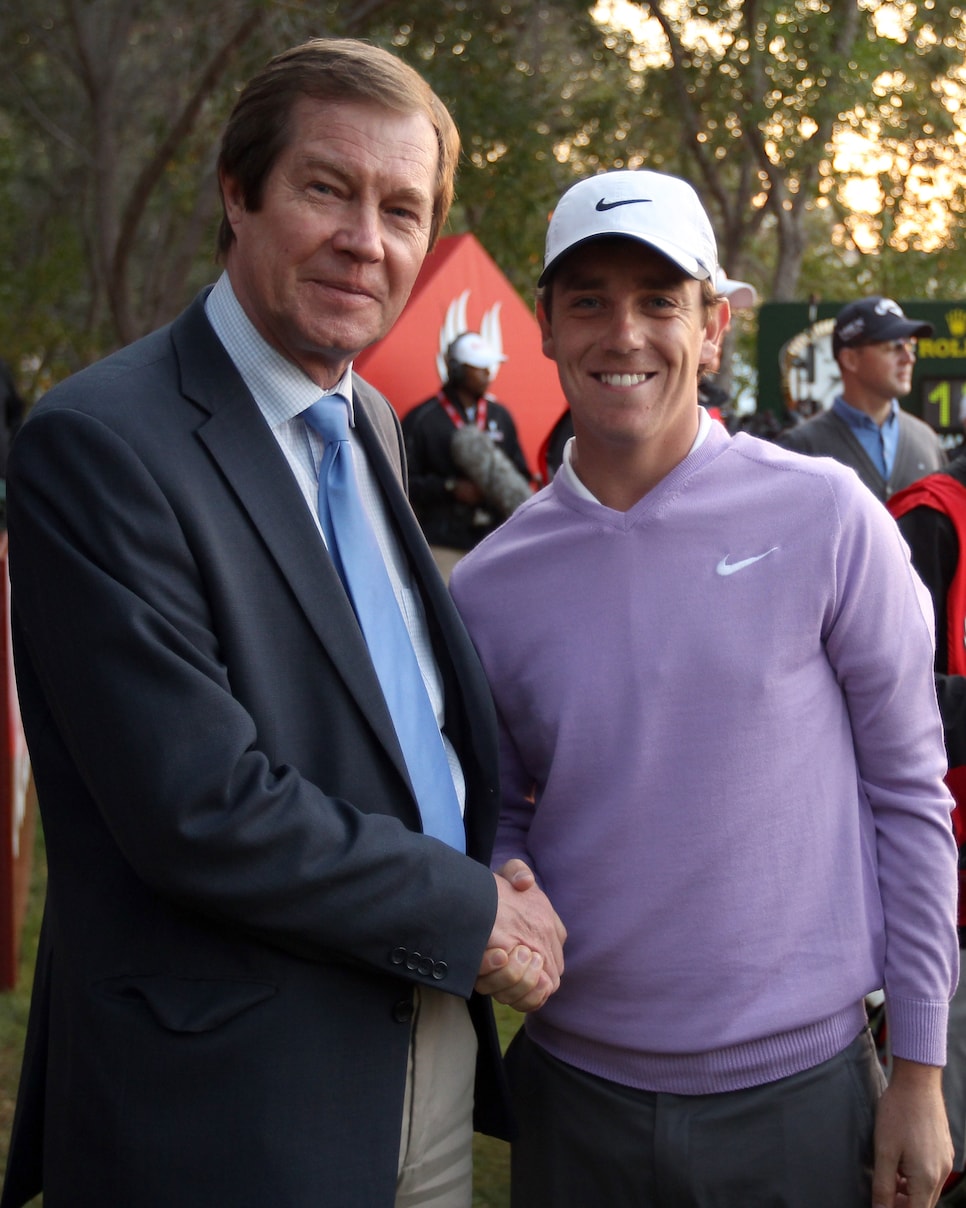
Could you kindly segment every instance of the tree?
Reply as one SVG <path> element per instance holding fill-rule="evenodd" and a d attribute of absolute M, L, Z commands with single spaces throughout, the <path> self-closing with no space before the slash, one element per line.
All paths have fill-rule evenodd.
<path fill-rule="evenodd" d="M 560 192 L 587 169 L 569 150 L 578 140 L 582 146 L 618 124 L 627 67 L 607 51 L 604 32 L 590 17 L 585 0 L 559 0 L 537 4 L 456 2 L 409 5 L 407 21 L 396 25 L 396 6 L 386 8 L 386 21 L 369 31 L 410 61 L 449 105 L 462 134 L 463 150 L 452 229 L 473 231 L 521 293 L 531 297 L 540 268 L 547 218 Z"/>
<path fill-rule="evenodd" d="M 409 58 L 451 106 L 463 136 L 464 154 L 451 230 L 473 230 L 525 297 L 538 275 L 547 217 L 561 191 L 573 180 L 604 168 L 647 165 L 693 178 L 711 208 L 728 272 L 753 281 L 772 299 L 877 287 L 910 295 L 966 282 L 966 260 L 955 225 L 936 220 L 962 211 L 962 10 L 930 0 L 907 0 L 902 6 L 860 0 L 626 0 L 647 21 L 645 42 L 592 16 L 586 0 L 264 0 L 43 0 L 7 0 L 0 10 L 0 245 L 7 270 L 0 283 L 0 355 L 17 360 L 28 394 L 172 316 L 215 271 L 211 256 L 219 208 L 214 169 L 218 136 L 237 89 L 272 54 L 313 34 L 366 36 Z M 850 189 L 864 170 L 876 192 L 871 212 L 863 212 Z M 845 162 L 849 136 L 881 154 L 881 163 Z"/>
<path fill-rule="evenodd" d="M 173 14 L 150 0 L 65 0 L 42 11 L 25 5 L 13 15 L 13 38 L 3 38 L 8 61 L 2 102 L 12 148 L 18 148 L 28 167 L 23 189 L 25 225 L 39 232 L 15 258 L 15 278 L 22 294 L 20 313 L 31 310 L 34 299 L 62 317 L 59 346 L 47 350 L 51 368 L 77 368 L 110 341 L 123 342 L 142 332 L 166 307 L 196 255 L 210 212 L 212 118 L 206 108 L 234 53 L 261 19 L 257 7 L 230 23 L 224 7 Z M 203 177 L 209 189 L 195 187 L 188 173 Z"/>
<path fill-rule="evenodd" d="M 768 247 L 771 266 L 770 298 L 781 300 L 799 297 L 810 250 L 811 214 L 828 203 L 839 222 L 828 226 L 843 253 L 856 250 L 843 189 L 856 167 L 836 167 L 836 149 L 848 130 L 860 135 L 868 153 L 877 145 L 891 152 L 891 184 L 884 192 L 877 249 L 907 250 L 911 237 L 900 238 L 898 216 L 914 210 L 916 201 L 904 187 L 903 160 L 927 165 L 941 158 L 951 168 L 950 181 L 964 166 L 961 151 L 952 141 L 956 124 L 945 91 L 966 50 L 961 9 L 928 1 L 903 5 L 861 4 L 856 0 L 723 0 L 684 5 L 672 0 L 640 0 L 637 6 L 660 34 L 661 63 L 646 69 L 641 94 L 648 118 L 655 126 L 673 112 L 683 153 L 679 162 L 694 176 L 716 212 L 724 261 L 735 276 L 749 267 L 764 269 L 760 248 Z M 953 183 L 951 204 L 962 205 L 962 185 Z"/>
<path fill-rule="evenodd" d="M 497 250 L 521 289 L 533 283 L 547 213 L 568 169 L 553 156 L 554 143 L 606 114 L 609 94 L 619 90 L 614 71 L 601 52 L 599 30 L 578 0 L 549 3 L 397 3 L 392 0 L 314 4 L 289 0 L 51 0 L 39 11 L 34 0 L 8 0 L 0 19 L 0 161 L 11 165 L 0 193 L 0 211 L 14 216 L 5 233 L 10 271 L 3 285 L 6 307 L 0 317 L 0 349 L 11 350 L 35 380 L 26 384 L 35 395 L 43 385 L 169 319 L 213 272 L 210 255 L 219 208 L 214 171 L 218 136 L 236 90 L 272 54 L 313 34 L 367 36 L 409 58 L 451 103 L 464 133 L 466 151 L 453 229 L 473 228 L 490 250 Z"/>
<path fill-rule="evenodd" d="M 6 229 L 7 275 L 0 329 L 4 349 L 15 349 L 36 378 L 33 390 L 169 319 L 212 272 L 211 251 L 219 209 L 215 172 L 218 135 L 237 88 L 272 53 L 319 30 L 318 8 L 307 4 L 278 7 L 261 0 L 53 0 L 41 9 L 32 0 L 7 0 L 0 23 L 0 160 L 10 166 L 0 204 L 15 219 Z M 333 6 L 321 33 L 350 33 L 388 6 L 387 0 Z"/>

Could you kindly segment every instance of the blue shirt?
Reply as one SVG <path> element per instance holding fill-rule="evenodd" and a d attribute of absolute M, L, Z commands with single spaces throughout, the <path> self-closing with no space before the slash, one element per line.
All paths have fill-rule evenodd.
<path fill-rule="evenodd" d="M 206 315 L 253 396 L 286 457 L 324 542 L 317 514 L 318 471 L 323 451 L 322 440 L 303 423 L 301 412 L 319 397 L 320 389 L 298 366 L 287 360 L 263 339 L 238 301 L 227 273 L 223 273 L 206 298 Z M 383 555 L 396 598 L 413 642 L 417 660 L 442 733 L 445 714 L 442 675 L 434 656 L 428 621 L 404 551 L 394 533 L 392 521 L 364 447 L 349 435 L 361 495 Z M 465 803 L 465 781 L 460 762 L 448 736 L 441 734 L 462 810 Z M 349 400 L 350 423 L 354 423 L 352 407 L 352 372 L 350 367 L 337 389 Z"/>
<path fill-rule="evenodd" d="M 899 408 L 897 400 L 892 400 L 890 414 L 881 426 L 865 413 L 849 405 L 842 396 L 837 396 L 831 408 L 850 428 L 885 481 L 890 478 L 895 462 L 899 439 Z"/>

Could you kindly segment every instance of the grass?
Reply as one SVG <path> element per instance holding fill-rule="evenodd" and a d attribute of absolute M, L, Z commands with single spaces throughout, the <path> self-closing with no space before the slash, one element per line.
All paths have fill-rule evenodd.
<path fill-rule="evenodd" d="M 0 995 L 0 1182 L 5 1170 L 28 1014 L 34 963 L 42 913 L 46 879 L 46 867 L 42 833 L 38 826 L 29 899 L 22 937 L 18 978 L 15 988 Z M 477 1135 L 474 1140 L 474 1185 L 473 1208 L 507 1208 L 509 1201 L 509 1145 L 494 1138 Z M 518 1013 L 496 1004 L 497 1023 L 504 1050 L 523 1019 Z M 38 1208 L 43 1200 L 39 1198 L 31 1203 Z"/>
<path fill-rule="evenodd" d="M 506 1208 L 509 1204 L 509 1144 L 498 1139 L 477 1134 L 474 1139 L 474 1183 L 473 1208 Z M 523 1016 L 510 1008 L 495 1003 L 496 1019 L 502 1047 L 504 1051 L 521 1024 Z"/>

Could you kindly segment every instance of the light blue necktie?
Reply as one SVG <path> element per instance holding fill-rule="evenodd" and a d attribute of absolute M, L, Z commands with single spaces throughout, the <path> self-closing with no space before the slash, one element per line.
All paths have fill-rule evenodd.
<path fill-rule="evenodd" d="M 330 554 L 347 591 L 364 636 L 389 709 L 417 799 L 425 832 L 465 851 L 465 837 L 458 800 L 436 717 L 380 550 L 359 493 L 349 441 L 348 406 L 344 396 L 333 394 L 325 396 L 303 413 L 306 423 L 322 437 L 325 447 L 319 472 L 318 513 Z"/>

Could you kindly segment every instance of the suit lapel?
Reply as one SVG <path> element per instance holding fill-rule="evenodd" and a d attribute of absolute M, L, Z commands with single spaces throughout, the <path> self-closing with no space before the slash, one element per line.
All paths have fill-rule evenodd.
<path fill-rule="evenodd" d="M 228 483 L 300 605 L 331 660 L 406 782 L 408 775 L 386 704 L 354 613 L 282 451 L 231 360 L 205 317 L 201 298 L 176 321 L 171 334 L 181 365 L 184 394 L 209 414 L 200 422 L 196 433 Z"/>
<path fill-rule="evenodd" d="M 355 399 L 363 404 L 356 407 L 356 428 L 383 493 L 422 600 L 437 660 L 442 668 L 454 664 L 459 667 L 470 644 L 464 629 L 392 463 L 386 453 L 387 441 L 375 428 L 370 417 L 366 395 L 357 389 Z"/>
<path fill-rule="evenodd" d="M 386 498 L 421 595 L 437 661 L 443 678 L 447 732 L 462 762 L 467 791 L 466 810 L 467 849 L 470 854 L 484 853 L 487 860 L 493 844 L 498 810 L 498 793 L 495 775 L 497 760 L 497 723 L 489 688 L 477 655 L 385 450 L 388 446 L 388 437 L 375 431 L 368 412 L 372 397 L 355 387 L 357 427 Z"/>

